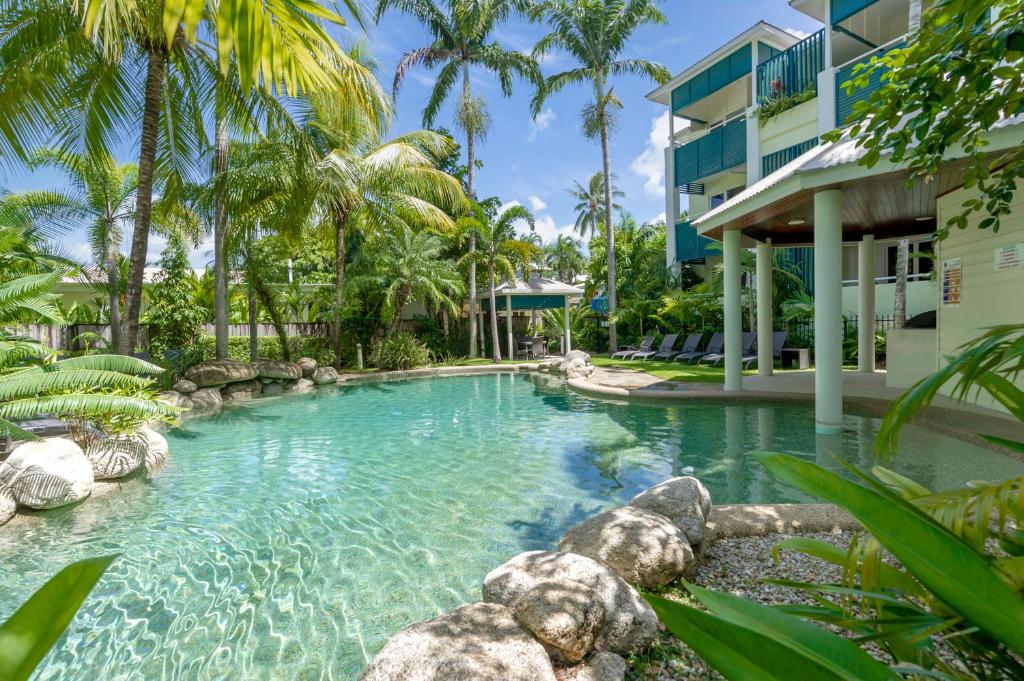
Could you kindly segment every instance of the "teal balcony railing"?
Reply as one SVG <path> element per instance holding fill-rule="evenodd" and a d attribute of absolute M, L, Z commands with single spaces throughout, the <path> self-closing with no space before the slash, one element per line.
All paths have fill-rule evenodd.
<path fill-rule="evenodd" d="M 699 235 L 689 221 L 675 223 L 675 260 L 682 263 L 701 261 L 706 257 L 706 246 L 714 241 Z"/>
<path fill-rule="evenodd" d="M 794 96 L 810 89 L 817 93 L 817 75 L 824 69 L 825 37 L 824 28 L 779 54 L 757 65 L 757 93 L 759 102 L 787 96 Z"/>
<path fill-rule="evenodd" d="M 865 55 L 857 61 L 838 68 L 835 74 L 835 101 L 836 127 L 844 126 L 853 112 L 857 102 L 869 99 L 872 94 L 884 85 L 883 78 L 884 70 L 878 70 L 872 73 L 865 87 L 855 89 L 849 94 L 845 85 L 853 76 L 853 72 L 858 63 L 867 63 L 873 56 L 882 56 L 890 51 L 905 46 L 902 38 L 897 41 L 882 47 Z"/>
<path fill-rule="evenodd" d="M 813 148 L 818 145 L 818 138 L 816 137 L 767 155 L 762 156 L 762 177 L 766 177 L 780 168 L 789 163 Z"/>
<path fill-rule="evenodd" d="M 690 141 L 674 150 L 675 175 L 676 186 L 680 187 L 694 183 L 698 180 L 746 163 L 746 118 L 739 118 L 720 126 L 713 128 L 706 134 Z"/>

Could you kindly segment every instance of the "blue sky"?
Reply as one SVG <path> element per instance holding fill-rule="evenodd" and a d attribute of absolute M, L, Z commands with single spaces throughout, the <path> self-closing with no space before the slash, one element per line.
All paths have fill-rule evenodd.
<path fill-rule="evenodd" d="M 581 87 L 553 95 L 536 121 L 531 118 L 528 105 L 532 94 L 527 83 L 517 83 L 512 98 L 503 98 L 497 85 L 486 73 L 478 71 L 473 81 L 477 94 L 485 96 L 494 127 L 478 153 L 486 165 L 478 172 L 478 194 L 482 197 L 497 196 L 505 203 L 516 201 L 535 211 L 538 231 L 546 241 L 571 230 L 573 201 L 566 191 L 574 179 L 583 181 L 601 166 L 599 145 L 584 138 L 579 127 L 580 110 L 590 99 L 589 91 Z M 626 56 L 662 62 L 674 75 L 762 19 L 785 29 L 809 33 L 821 27 L 812 19 L 791 9 L 785 0 L 672 0 L 661 3 L 668 23 L 638 29 Z M 667 143 L 668 123 L 666 108 L 644 99 L 654 84 L 630 76 L 612 83 L 624 106 L 611 145 L 611 160 L 619 188 L 627 194 L 621 204 L 641 221 L 657 219 L 664 211 L 663 149 Z M 429 44 L 429 38 L 416 22 L 398 13 L 390 13 L 368 31 L 370 48 L 380 64 L 379 78 L 389 90 L 396 62 L 405 51 Z M 421 113 L 433 82 L 433 73 L 422 68 L 408 76 L 398 98 L 394 133 L 421 128 Z M 527 52 L 546 31 L 545 26 L 515 19 L 502 26 L 495 37 L 509 48 Z M 51 173 L 8 173 L 6 188 L 13 191 L 59 185 L 59 178 Z M 84 234 L 76 231 L 64 239 L 67 249 L 79 257 L 89 257 Z M 541 65 L 546 76 L 574 66 L 567 58 L 554 54 Z M 201 267 L 212 259 L 210 239 L 192 253 L 193 265 Z M 438 118 L 439 124 L 451 127 L 451 107 L 447 105 Z M 151 239 L 150 257 L 155 260 L 162 245 L 161 239 Z"/>

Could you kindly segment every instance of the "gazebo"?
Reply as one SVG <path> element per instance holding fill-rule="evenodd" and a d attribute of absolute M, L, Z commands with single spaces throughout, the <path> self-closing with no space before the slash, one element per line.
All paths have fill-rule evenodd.
<path fill-rule="evenodd" d="M 509 358 L 514 358 L 515 345 L 512 324 L 512 311 L 517 310 L 537 310 L 563 308 L 565 312 L 564 344 L 563 353 L 571 351 L 570 322 L 570 306 L 584 295 L 584 291 L 580 288 L 552 279 L 533 274 L 525 281 L 518 279 L 508 282 L 502 282 L 495 290 L 496 307 L 500 307 L 503 298 L 507 319 L 507 350 Z M 490 290 L 484 289 L 478 292 L 478 298 L 481 302 L 481 307 L 489 306 Z"/>

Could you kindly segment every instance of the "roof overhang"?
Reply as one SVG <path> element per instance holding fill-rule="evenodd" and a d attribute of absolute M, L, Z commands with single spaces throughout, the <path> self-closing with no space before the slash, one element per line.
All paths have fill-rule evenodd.
<path fill-rule="evenodd" d="M 813 196 L 818 191 L 837 188 L 844 191 L 843 212 L 844 240 L 857 240 L 860 234 L 870 233 L 879 238 L 895 238 L 936 231 L 936 198 L 963 186 L 963 168 L 970 161 L 960 148 L 951 149 L 935 177 L 927 181 L 921 178 L 911 179 L 906 167 L 883 159 L 870 169 L 858 163 L 865 153 L 854 140 L 845 138 L 821 144 L 714 209 L 690 222 L 702 236 L 720 240 L 725 230 L 739 230 L 746 236 L 759 241 L 770 238 L 778 245 L 810 243 L 813 239 Z M 993 154 L 1024 145 L 1024 115 L 999 122 L 988 135 L 986 150 Z"/>
<path fill-rule="evenodd" d="M 744 45 L 755 39 L 762 39 L 779 48 L 787 48 L 797 43 L 800 39 L 787 31 L 762 20 L 742 33 L 733 38 L 714 51 L 672 78 L 667 82 L 646 95 L 647 99 L 670 107 L 672 91 L 680 85 Z"/>

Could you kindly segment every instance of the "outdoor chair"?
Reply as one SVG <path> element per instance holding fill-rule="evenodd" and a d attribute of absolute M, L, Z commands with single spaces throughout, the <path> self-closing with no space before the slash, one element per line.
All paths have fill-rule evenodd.
<path fill-rule="evenodd" d="M 674 361 L 685 361 L 692 363 L 710 353 L 720 353 L 724 346 L 724 334 L 720 332 L 715 332 L 711 337 L 703 350 L 697 350 L 681 353 L 674 358 Z"/>
<path fill-rule="evenodd" d="M 773 332 L 773 359 L 781 359 L 783 349 L 788 337 L 788 331 L 780 331 L 778 332 Z M 757 362 L 758 358 L 756 351 L 757 347 L 756 341 L 753 350 L 750 354 L 745 354 L 741 359 L 744 369 L 750 368 L 750 365 Z"/>
<path fill-rule="evenodd" d="M 658 349 L 634 353 L 630 359 L 633 360 L 644 360 L 649 358 L 658 356 L 660 354 L 672 351 L 679 334 L 667 334 L 663 339 Z"/>
<path fill-rule="evenodd" d="M 678 350 L 672 350 L 660 352 L 653 355 L 651 359 L 658 359 L 671 360 L 682 354 L 696 352 L 703 338 L 703 333 L 692 333 L 687 336 L 682 347 Z"/>
<path fill-rule="evenodd" d="M 750 355 L 756 343 L 756 333 L 752 332 L 742 332 L 741 343 L 741 358 Z M 712 366 L 716 366 L 720 362 L 724 361 L 725 355 L 723 351 L 713 353 L 709 353 L 699 359 L 698 362 L 710 362 Z"/>
<path fill-rule="evenodd" d="M 516 356 L 528 358 L 533 354 L 534 347 L 532 338 L 520 336 L 515 336 L 516 350 Z"/>
<path fill-rule="evenodd" d="M 531 339 L 532 345 L 532 353 L 535 358 L 537 357 L 546 358 L 548 353 L 548 339 L 545 335 L 541 337 L 535 337 Z"/>
<path fill-rule="evenodd" d="M 632 347 L 620 348 L 620 350 L 612 354 L 611 359 L 629 359 L 635 352 L 645 352 L 650 350 L 653 345 L 655 338 L 652 334 L 648 336 L 644 337 L 638 347 Z"/>

